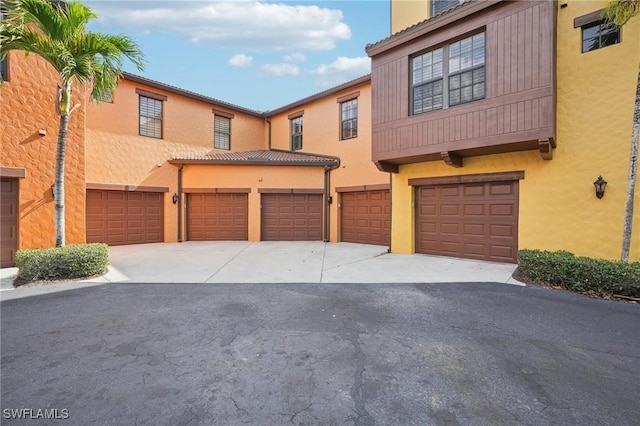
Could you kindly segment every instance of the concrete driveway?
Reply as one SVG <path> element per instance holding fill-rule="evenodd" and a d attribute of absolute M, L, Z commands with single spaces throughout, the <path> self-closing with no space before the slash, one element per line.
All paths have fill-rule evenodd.
<path fill-rule="evenodd" d="M 456 284 L 120 284 L 103 285 L 1 302 L 1 376 L 2 424 L 129 425 L 542 425 L 636 425 L 640 416 L 640 384 L 638 373 L 640 310 L 637 306 L 592 299 L 569 293 L 538 288 L 486 283 Z M 44 411 L 66 418 L 58 421 L 25 419 Z"/>
<path fill-rule="evenodd" d="M 407 255 L 387 253 L 387 247 L 346 243 L 302 242 L 232 242 L 190 242 L 135 245 L 109 247 L 112 271 L 107 278 L 111 281 L 191 283 L 424 283 L 453 282 L 485 282 L 518 283 L 510 277 L 517 265 L 421 255 Z"/>

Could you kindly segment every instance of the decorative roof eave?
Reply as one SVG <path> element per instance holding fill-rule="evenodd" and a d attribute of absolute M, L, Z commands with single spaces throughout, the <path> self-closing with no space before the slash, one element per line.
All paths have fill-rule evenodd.
<path fill-rule="evenodd" d="M 376 43 L 368 44 L 365 49 L 369 57 L 377 55 L 415 39 L 435 30 L 443 27 L 449 25 L 454 22 L 497 4 L 505 0 L 467 0 L 459 5 L 443 12 L 433 17 L 416 24 Z"/>
<path fill-rule="evenodd" d="M 126 72 L 122 72 L 122 78 L 126 80 L 163 90 L 168 92 L 200 101 L 213 105 L 229 109 L 257 117 L 263 118 L 264 114 L 261 112 L 242 107 L 200 94 L 160 82 L 136 75 Z"/>
<path fill-rule="evenodd" d="M 276 161 L 272 160 L 242 160 L 220 159 L 173 159 L 168 161 L 169 164 L 180 165 L 184 164 L 221 165 L 250 165 L 273 166 L 332 166 L 336 164 L 336 161 L 329 160 L 313 161 L 284 161 L 280 160 Z"/>
<path fill-rule="evenodd" d="M 274 166 L 312 166 L 335 167 L 339 165 L 340 161 L 339 157 L 317 154 L 295 152 L 283 150 L 272 149 L 270 150 L 260 150 L 233 152 L 218 154 L 197 154 L 193 155 L 177 156 L 167 162 L 174 165 L 193 164 L 230 165 L 251 165 Z"/>
<path fill-rule="evenodd" d="M 308 104 L 314 101 L 322 99 L 365 83 L 370 82 L 371 78 L 371 73 L 339 85 L 294 102 L 273 110 L 268 111 L 264 113 L 265 117 L 271 117 L 283 112 Z"/>

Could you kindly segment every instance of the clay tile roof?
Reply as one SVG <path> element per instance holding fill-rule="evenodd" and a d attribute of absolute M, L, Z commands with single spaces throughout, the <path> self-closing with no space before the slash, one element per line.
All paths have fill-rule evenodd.
<path fill-rule="evenodd" d="M 469 4 L 487 0 L 463 0 L 458 4 L 435 15 L 429 18 L 419 22 L 392 35 L 375 43 L 366 44 L 365 50 L 368 52 L 374 48 L 396 39 L 416 29 L 426 25 L 431 22 L 438 21 L 456 12 Z"/>
<path fill-rule="evenodd" d="M 297 165 L 320 166 L 330 166 L 339 164 L 339 158 L 336 157 L 272 149 L 273 150 L 258 150 L 235 152 L 229 152 L 217 154 L 190 154 L 182 156 L 176 156 L 168 162 L 174 164 L 233 164 L 256 165 Z"/>

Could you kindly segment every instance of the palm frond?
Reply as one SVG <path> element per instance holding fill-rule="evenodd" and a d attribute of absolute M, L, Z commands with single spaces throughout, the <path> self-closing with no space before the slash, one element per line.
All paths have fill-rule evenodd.
<path fill-rule="evenodd" d="M 6 0 L 7 19 L 0 23 L 0 56 L 4 57 L 10 50 L 20 50 L 40 56 L 52 65 L 59 74 L 63 84 L 76 79 L 80 84 L 92 85 L 93 94 L 105 94 L 114 90 L 120 77 L 124 59 L 128 59 L 140 70 L 144 70 L 144 55 L 136 43 L 126 35 L 110 35 L 86 32 L 87 23 L 98 17 L 91 9 L 76 1 L 66 3 L 46 0 Z"/>
<path fill-rule="evenodd" d="M 608 26 L 621 27 L 627 23 L 632 18 L 640 13 L 640 0 L 610 0 L 605 6 L 602 13 L 602 16 Z"/>

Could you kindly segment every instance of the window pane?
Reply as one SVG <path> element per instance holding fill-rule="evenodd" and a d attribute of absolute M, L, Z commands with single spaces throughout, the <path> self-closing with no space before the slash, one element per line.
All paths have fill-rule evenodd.
<path fill-rule="evenodd" d="M 460 103 L 460 90 L 458 89 L 454 89 L 456 90 L 450 90 L 449 97 L 450 106 L 451 105 L 456 105 Z"/>
<path fill-rule="evenodd" d="M 443 60 L 443 48 L 440 48 L 433 51 L 433 63 L 440 62 L 444 61 Z"/>
<path fill-rule="evenodd" d="M 461 79 L 461 86 L 468 86 L 472 84 L 472 73 L 470 72 L 466 72 L 460 75 Z"/>
<path fill-rule="evenodd" d="M 461 90 L 461 103 L 464 103 L 472 101 L 473 99 L 472 87 L 470 86 L 468 87 L 463 87 Z"/>
<path fill-rule="evenodd" d="M 484 83 L 478 83 L 480 84 L 475 84 L 473 87 L 473 100 L 476 100 L 483 99 L 485 95 L 485 87 Z"/>
<path fill-rule="evenodd" d="M 460 61 L 459 57 L 457 57 L 449 60 L 449 72 L 452 73 L 458 72 L 460 69 Z"/>
<path fill-rule="evenodd" d="M 433 108 L 434 110 L 443 108 L 443 97 L 440 93 L 440 95 L 434 96 L 433 101 Z"/>
<path fill-rule="evenodd" d="M 619 42 L 619 31 L 612 28 L 605 27 L 602 32 L 601 36 L 600 47 L 603 47 L 615 44 Z"/>
<path fill-rule="evenodd" d="M 438 62 L 440 63 L 434 63 L 433 68 L 433 78 L 435 78 L 442 77 L 443 73 L 443 67 L 442 62 Z"/>
<path fill-rule="evenodd" d="M 583 39 L 590 38 L 597 38 L 600 29 L 600 25 L 594 25 L 596 26 L 587 27 L 583 27 L 582 29 L 582 33 Z"/>
<path fill-rule="evenodd" d="M 455 75 L 455 76 L 450 77 L 449 82 L 450 89 L 459 89 L 460 87 L 460 77 L 459 75 Z"/>
<path fill-rule="evenodd" d="M 484 49 L 485 40 L 485 36 L 484 32 L 483 32 L 473 36 L 473 46 L 474 50 L 477 49 Z"/>

